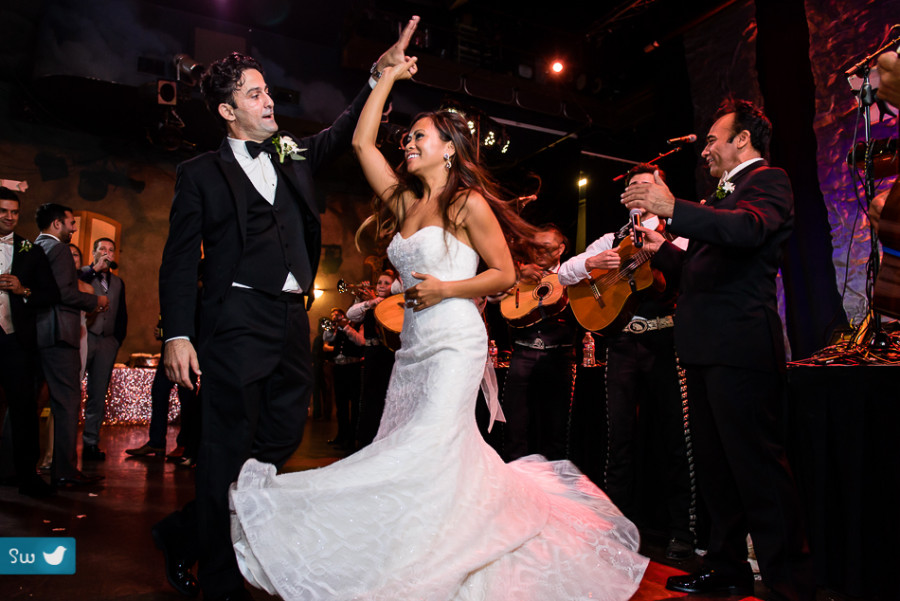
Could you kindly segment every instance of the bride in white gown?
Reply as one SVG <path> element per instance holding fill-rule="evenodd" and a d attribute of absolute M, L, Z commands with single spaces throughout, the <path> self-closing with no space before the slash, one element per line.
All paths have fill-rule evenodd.
<path fill-rule="evenodd" d="M 387 252 L 406 289 L 407 309 L 380 429 L 374 442 L 346 459 L 320 469 L 276 476 L 274 466 L 249 459 L 231 490 L 232 536 L 241 571 L 251 584 L 288 600 L 443 601 L 562 601 L 578 599 L 625 601 L 636 591 L 649 561 L 638 554 L 638 531 L 607 498 L 570 463 L 531 456 L 506 465 L 482 438 L 476 425 L 474 406 L 486 359 L 487 342 L 484 324 L 472 298 L 507 289 L 515 281 L 515 267 L 506 241 L 527 228 L 496 196 L 474 158 L 474 149 L 464 120 L 455 113 L 435 112 L 416 120 L 406 141 L 404 165 L 394 172 L 374 143 L 383 107 L 394 81 L 411 77 L 416 69 L 414 58 L 383 73 L 365 106 L 354 137 L 354 148 L 380 203 L 379 230 L 394 233 Z M 476 274 L 480 258 L 488 268 Z"/>

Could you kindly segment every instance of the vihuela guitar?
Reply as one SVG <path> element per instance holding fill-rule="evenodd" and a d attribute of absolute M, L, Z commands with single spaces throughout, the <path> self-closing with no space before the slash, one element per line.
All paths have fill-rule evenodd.
<path fill-rule="evenodd" d="M 622 259 L 619 268 L 610 270 L 596 269 L 591 271 L 588 278 L 566 288 L 572 310 L 578 322 L 589 331 L 610 331 L 621 328 L 632 316 L 634 295 L 654 284 L 655 278 L 649 263 L 653 253 L 635 247 L 629 236 L 618 245 L 617 250 Z"/>
<path fill-rule="evenodd" d="M 560 284 L 556 274 L 551 273 L 542 277 L 539 282 L 524 280 L 517 282 L 506 297 L 500 303 L 500 312 L 512 327 L 527 327 L 543 319 L 557 314 L 564 310 L 568 303 L 565 287 Z"/>

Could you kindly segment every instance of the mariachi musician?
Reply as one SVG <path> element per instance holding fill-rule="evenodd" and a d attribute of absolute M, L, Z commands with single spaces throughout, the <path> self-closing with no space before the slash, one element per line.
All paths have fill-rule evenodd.
<path fill-rule="evenodd" d="M 608 428 L 608 443 L 603 489 L 629 519 L 645 524 L 647 516 L 641 515 L 639 483 L 643 483 L 638 466 L 657 466 L 666 481 L 654 483 L 652 491 L 664 490 L 668 525 L 667 559 L 684 560 L 692 555 L 695 540 L 696 496 L 690 474 L 686 449 L 687 399 L 683 392 L 683 372 L 677 364 L 672 329 L 678 273 L 654 274 L 656 283 L 635 292 L 628 309 L 606 331 L 606 397 Z M 560 284 L 571 286 L 588 281 L 595 269 L 605 273 L 620 270 L 625 262 L 621 256 L 626 249 L 640 246 L 640 240 L 633 237 L 633 219 L 618 231 L 606 234 L 589 245 L 584 252 L 566 261 L 558 271 Z M 626 183 L 654 181 L 654 172 L 664 179 L 664 173 L 655 165 L 638 164 L 627 173 Z M 645 212 L 642 216 L 642 226 L 652 229 L 663 229 L 658 217 Z M 657 450 L 663 456 L 641 461 L 637 452 L 643 449 Z M 657 433 L 658 444 L 647 444 L 650 431 Z M 679 237 L 672 242 L 684 250 L 687 240 Z M 582 323 L 586 322 L 576 306 L 576 315 Z M 629 287 L 627 277 L 619 285 Z M 650 266 L 647 260 L 643 265 L 649 273 Z"/>
<path fill-rule="evenodd" d="M 333 379 L 334 399 L 338 424 L 337 436 L 327 442 L 345 451 L 353 452 L 356 447 L 355 439 L 357 415 L 357 407 L 359 398 L 364 347 L 364 340 L 362 335 L 351 323 L 343 309 L 334 306 L 331 311 L 331 320 L 324 325 L 323 341 L 333 347 Z"/>
<path fill-rule="evenodd" d="M 868 212 L 873 227 L 880 239 L 883 253 L 873 292 L 873 308 L 878 312 L 894 318 L 900 318 L 900 177 L 897 176 L 890 190 L 877 196 L 872 202 Z M 880 78 L 880 86 L 877 91 L 878 98 L 885 100 L 896 107 L 900 107 L 900 59 L 897 52 L 886 52 L 878 57 L 878 71 Z M 892 163 L 895 177 L 896 175 L 896 154 Z"/>
<path fill-rule="evenodd" d="M 568 426 L 574 382 L 575 360 L 575 345 L 580 331 L 570 310 L 564 308 L 555 312 L 549 311 L 532 324 L 522 327 L 510 324 L 511 357 L 504 390 L 502 407 L 506 419 L 503 442 L 503 457 L 507 462 L 536 452 L 551 460 L 566 458 L 568 449 Z M 558 270 L 561 258 L 568 246 L 567 238 L 557 226 L 550 224 L 540 227 L 534 241 L 541 250 L 536 253 L 531 264 L 519 265 L 520 281 L 537 282 Z M 516 295 L 515 286 L 509 295 Z"/>
<path fill-rule="evenodd" d="M 392 270 L 385 270 L 378 277 L 374 288 L 361 286 L 358 293 L 364 298 L 350 307 L 347 312 L 347 316 L 352 323 L 361 324 L 360 332 L 364 339 L 364 357 L 358 415 L 357 436 L 358 449 L 370 444 L 377 433 L 384 407 L 385 398 L 394 362 L 394 351 L 385 344 L 375 318 L 375 308 L 385 299 L 391 295 L 396 276 Z"/>

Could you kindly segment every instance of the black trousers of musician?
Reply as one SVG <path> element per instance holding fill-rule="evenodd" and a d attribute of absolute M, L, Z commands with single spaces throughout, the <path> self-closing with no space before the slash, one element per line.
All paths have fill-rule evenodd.
<path fill-rule="evenodd" d="M 649 499 L 656 502 L 662 497 L 665 503 L 663 522 L 669 536 L 690 543 L 694 542 L 692 506 L 695 506 L 687 451 L 685 425 L 680 381 L 674 346 L 673 327 L 639 333 L 623 333 L 607 338 L 606 399 L 608 438 L 604 490 L 625 515 L 642 526 L 659 522 Z"/>
<path fill-rule="evenodd" d="M 27 350 L 20 345 L 15 334 L 7 334 L 0 330 L 0 390 L 5 397 L 9 421 L 7 430 L 10 434 L 13 462 L 17 479 L 21 483 L 35 475 L 39 453 L 39 425 L 35 391 L 35 374 L 38 358 L 36 352 Z"/>
<path fill-rule="evenodd" d="M 333 376 L 334 398 L 338 427 L 338 431 L 335 440 L 340 444 L 349 448 L 355 448 L 355 437 L 361 386 L 361 382 L 363 365 L 359 358 L 353 357 L 350 363 L 343 364 L 335 363 L 333 367 Z"/>
<path fill-rule="evenodd" d="M 367 346 L 363 365 L 357 438 L 358 447 L 361 448 L 371 443 L 377 433 L 383 413 L 386 395 L 394 362 L 394 352 L 382 345 Z"/>
<path fill-rule="evenodd" d="M 181 511 L 171 515 L 159 525 L 181 535 L 186 555 L 198 558 L 198 578 L 205 597 L 211 598 L 225 595 L 244 586 L 231 544 L 228 493 L 229 485 L 235 481 L 244 462 L 251 457 L 281 468 L 300 444 L 307 415 L 312 375 L 308 317 L 301 296 L 284 294 L 277 298 L 251 290 L 232 288 L 224 299 L 217 332 L 207 344 L 201 357 L 201 434 L 196 476 L 196 498 Z"/>
<path fill-rule="evenodd" d="M 502 407 L 506 420 L 504 431 L 503 460 L 511 461 L 530 454 L 540 454 L 551 460 L 567 458 L 568 449 L 569 418 L 571 413 L 574 378 L 574 354 L 572 346 L 538 350 L 514 344 L 504 390 Z"/>
<path fill-rule="evenodd" d="M 783 375 L 776 372 L 763 372 L 727 366 L 686 366 L 693 443 L 696 459 L 698 484 L 710 518 L 709 550 L 704 559 L 704 567 L 735 577 L 747 577 L 750 573 L 746 535 L 750 533 L 763 582 L 786 600 L 807 601 L 814 598 L 814 586 L 811 558 L 807 547 L 800 500 L 784 449 L 785 427 L 785 400 Z"/>

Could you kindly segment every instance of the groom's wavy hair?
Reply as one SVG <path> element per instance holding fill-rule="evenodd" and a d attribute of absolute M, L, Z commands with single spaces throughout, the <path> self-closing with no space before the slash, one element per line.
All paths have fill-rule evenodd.
<path fill-rule="evenodd" d="M 200 88 L 208 109 L 213 114 L 220 126 L 227 130 L 226 122 L 219 113 L 218 108 L 220 104 L 226 103 L 235 108 L 234 94 L 242 80 L 244 71 L 250 69 L 255 69 L 264 75 L 264 70 L 258 61 L 251 57 L 234 51 L 228 56 L 210 64 L 203 73 L 200 82 Z"/>
<path fill-rule="evenodd" d="M 457 215 L 464 208 L 470 192 L 477 191 L 485 198 L 500 223 L 510 249 L 516 258 L 527 261 L 535 250 L 534 237 L 538 229 L 521 218 L 515 210 L 515 201 L 504 199 L 501 194 L 499 185 L 477 158 L 475 142 L 465 118 L 456 111 L 441 110 L 418 114 L 412 121 L 413 125 L 424 117 L 432 121 L 442 141 L 453 143 L 455 154 L 450 159 L 451 165 L 447 184 L 438 197 L 438 203 L 445 231 L 453 233 L 461 226 L 451 218 L 451 206 Z M 373 202 L 374 215 L 364 222 L 357 233 L 357 242 L 360 233 L 374 221 L 376 229 L 376 240 L 382 242 L 401 229 L 405 218 L 401 203 L 396 203 L 399 208 L 395 217 L 388 205 L 376 196 Z M 397 201 L 404 193 L 409 192 L 416 198 L 422 198 L 427 192 L 423 181 L 407 171 L 407 164 L 404 159 L 395 170 L 399 180 L 391 194 L 391 201 Z M 457 208 L 452 205 L 462 202 Z"/>

